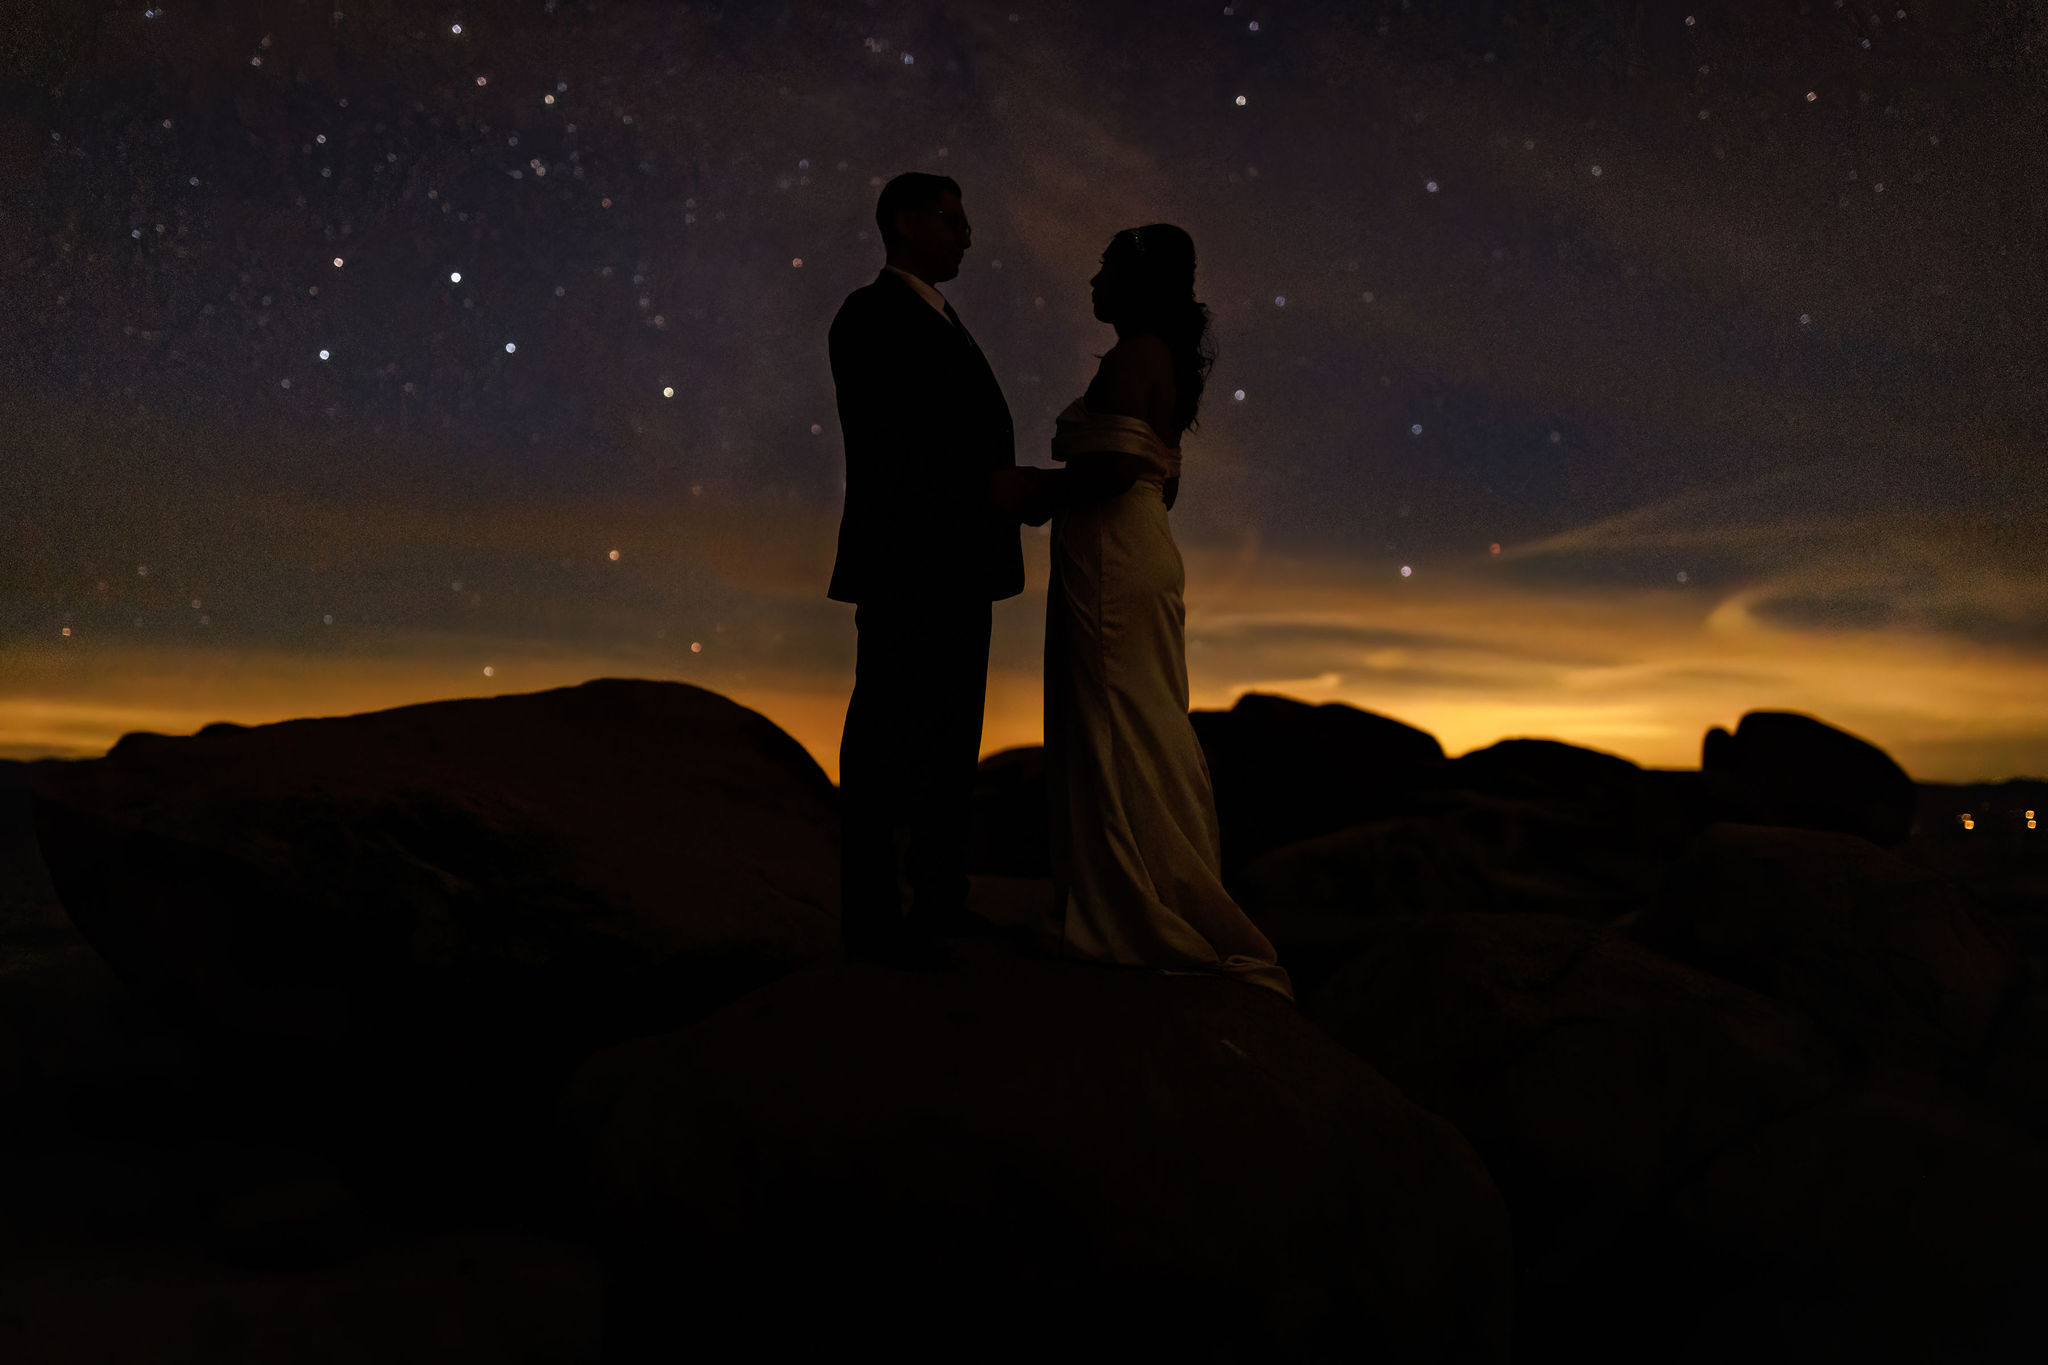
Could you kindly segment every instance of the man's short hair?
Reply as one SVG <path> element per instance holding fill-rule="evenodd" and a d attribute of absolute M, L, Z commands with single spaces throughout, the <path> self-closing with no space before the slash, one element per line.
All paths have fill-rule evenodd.
<path fill-rule="evenodd" d="M 897 240 L 894 218 L 897 212 L 929 206 L 947 192 L 959 196 L 959 185 L 950 177 L 920 172 L 907 172 L 894 177 L 883 188 L 876 205 L 876 219 L 885 249 L 893 248 Z"/>

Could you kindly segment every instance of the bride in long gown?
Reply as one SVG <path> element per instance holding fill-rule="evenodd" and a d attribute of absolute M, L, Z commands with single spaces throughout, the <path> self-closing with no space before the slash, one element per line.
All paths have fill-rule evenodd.
<path fill-rule="evenodd" d="M 1045 644 L 1045 745 L 1053 876 L 1063 955 L 1185 974 L 1227 974 L 1293 998 L 1291 982 L 1271 944 L 1224 888 L 1220 874 L 1220 837 L 1208 766 L 1190 721 L 1184 645 L 1184 570 L 1167 518 L 1179 489 L 1179 433 L 1193 425 L 1206 371 L 1207 309 L 1193 298 L 1194 247 L 1186 232 L 1157 223 L 1115 235 L 1092 282 L 1096 318 L 1115 326 L 1119 337 L 1087 391 L 1059 415 L 1051 453 L 1068 467 L 1051 478 L 1051 566 Z"/>

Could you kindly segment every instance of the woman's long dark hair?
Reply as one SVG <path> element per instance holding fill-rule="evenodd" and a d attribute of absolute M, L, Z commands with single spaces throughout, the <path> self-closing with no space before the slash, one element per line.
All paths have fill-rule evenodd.
<path fill-rule="evenodd" d="M 1191 237 L 1175 225 L 1159 223 L 1118 232 L 1105 253 L 1105 261 L 1113 261 L 1121 278 L 1127 282 L 1125 330 L 1154 333 L 1166 342 L 1172 354 L 1176 384 L 1175 424 L 1182 430 L 1194 430 L 1204 385 L 1216 355 L 1210 339 L 1210 311 L 1194 297 L 1195 252 Z"/>

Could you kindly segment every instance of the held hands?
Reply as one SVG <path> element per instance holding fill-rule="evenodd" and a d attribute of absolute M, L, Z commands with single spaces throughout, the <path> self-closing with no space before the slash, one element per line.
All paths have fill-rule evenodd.
<path fill-rule="evenodd" d="M 1142 457 L 1118 452 L 1106 452 L 1079 457 L 1062 470 L 1028 466 L 994 471 L 989 475 L 988 502 L 991 511 L 1035 527 L 1045 524 L 1058 510 L 1089 505 L 1122 494 L 1151 467 Z M 1170 510 L 1178 493 L 1179 480 L 1177 476 L 1164 481 L 1164 503 Z"/>
<path fill-rule="evenodd" d="M 992 511 L 1034 526 L 1043 525 L 1053 512 L 1050 480 L 1055 471 L 1029 466 L 993 471 L 989 477 L 989 504 Z"/>

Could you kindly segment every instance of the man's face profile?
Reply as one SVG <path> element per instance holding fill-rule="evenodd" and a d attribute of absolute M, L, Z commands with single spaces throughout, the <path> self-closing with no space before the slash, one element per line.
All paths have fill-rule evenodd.
<path fill-rule="evenodd" d="M 971 228 L 957 193 L 945 191 L 927 204 L 898 211 L 894 217 L 899 239 L 897 249 L 890 254 L 906 259 L 908 268 L 934 284 L 957 277 L 964 254 L 971 244 Z"/>

